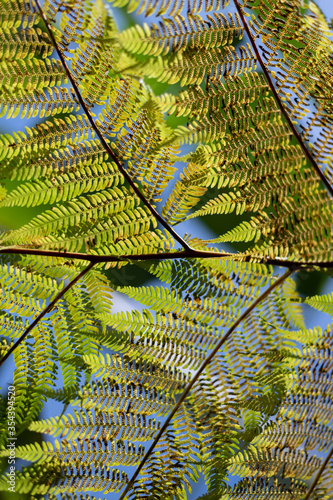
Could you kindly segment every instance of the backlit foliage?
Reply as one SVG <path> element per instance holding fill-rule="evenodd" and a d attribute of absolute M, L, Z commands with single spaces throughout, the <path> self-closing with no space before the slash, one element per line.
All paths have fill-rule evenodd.
<path fill-rule="evenodd" d="M 310 329 L 305 325 L 302 305 L 333 315 L 333 294 L 302 298 L 296 288 L 294 273 L 302 269 L 332 268 L 333 119 L 333 51 L 331 27 L 313 0 L 230 0 L 231 11 L 226 0 L 79 0 L 0 0 L 0 116 L 22 119 L 22 130 L 0 135 L 0 203 L 3 210 L 36 207 L 40 210 L 27 224 L 0 234 L 1 358 L 54 299 L 53 306 L 14 349 L 15 423 L 17 436 L 28 430 L 35 441 L 24 444 L 17 440 L 16 455 L 24 464 L 16 473 L 16 492 L 23 498 L 54 500 L 108 498 L 184 500 L 203 475 L 208 489 L 202 500 L 304 500 L 318 471 L 311 499 L 332 500 L 333 482 L 333 421 L 332 376 L 333 324 Z M 2 468 L 0 490 L 8 494 L 8 471 L 7 393 L 0 397 L 0 461 Z M 219 235 L 213 240 L 202 240 L 199 235 L 179 237 L 174 227 L 193 229 L 192 218 L 219 216 Z M 121 31 L 116 26 L 118 7 L 147 19 Z M 119 275 L 135 265 L 151 277 L 151 282 L 132 285 Z M 185 390 L 187 394 L 149 454 L 143 457 Z M 61 414 L 46 418 L 40 413 L 51 400 L 64 405 Z M 120 311 L 114 308 L 121 296 L 136 302 L 130 310 Z M 225 243 L 243 243 L 242 252 L 229 253 Z M 232 229 L 225 229 L 228 214 L 234 214 Z M 140 474 L 131 482 L 130 478 L 143 460 Z M 282 278 L 278 265 L 291 269 Z M 203 365 L 218 344 L 216 355 Z"/>

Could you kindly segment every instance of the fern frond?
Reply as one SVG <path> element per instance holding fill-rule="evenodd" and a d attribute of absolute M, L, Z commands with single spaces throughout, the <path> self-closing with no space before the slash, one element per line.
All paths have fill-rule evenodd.
<path fill-rule="evenodd" d="M 196 432 L 196 425 L 194 421 L 194 413 L 191 404 L 183 404 L 178 416 L 172 423 L 167 430 L 165 436 L 160 441 L 156 450 L 148 463 L 143 469 L 142 473 L 143 477 L 137 480 L 133 487 L 133 491 L 128 498 L 136 498 L 147 495 L 151 495 L 152 490 L 157 498 L 172 498 L 173 496 L 186 495 L 185 488 L 190 489 L 190 485 L 189 480 L 195 480 L 198 476 L 198 460 L 200 460 L 200 446 Z M 161 470 L 163 471 L 163 475 L 167 480 L 167 492 L 165 486 L 161 486 L 159 479 Z"/>
<path fill-rule="evenodd" d="M 332 293 L 330 293 L 325 295 L 319 296 L 308 297 L 305 299 L 305 303 L 314 308 L 320 311 L 322 311 L 330 315 L 331 316 L 333 316 L 333 298 Z"/>
<path fill-rule="evenodd" d="M 104 357 L 102 354 L 98 355 L 83 355 L 83 362 L 87 365 L 89 370 L 95 375 L 101 379 L 108 378 L 116 383 L 125 382 L 131 383 L 145 387 L 154 387 L 162 392 L 179 393 L 184 386 L 184 378 L 181 373 L 177 369 L 173 370 L 167 369 L 158 363 L 145 361 L 145 363 L 140 364 L 140 362 L 130 360 L 126 355 L 123 360 L 119 355 L 113 355 L 111 358 L 108 354 Z"/>
<path fill-rule="evenodd" d="M 10 234 L 7 238 L 14 245 L 19 239 L 20 243 L 33 240 L 36 245 L 52 248 L 63 248 L 75 250 L 81 249 L 83 244 L 97 248 L 107 239 L 107 235 L 112 233 L 114 238 L 125 239 L 135 234 L 139 234 L 148 231 L 154 221 L 146 209 L 138 207 L 139 201 L 137 197 L 121 191 L 115 187 L 111 190 L 105 190 L 93 195 L 76 199 L 59 208 L 55 207 L 34 219 L 26 226 Z M 67 226 L 69 231 L 65 232 L 63 226 Z M 59 229 L 60 236 L 55 235 Z M 99 224 L 95 225 L 98 220 Z"/>
<path fill-rule="evenodd" d="M 77 491 L 118 491 L 123 488 L 127 481 L 127 477 L 126 473 L 113 469 L 103 471 L 100 476 L 95 476 L 93 467 L 89 464 L 84 467 L 82 472 L 77 467 L 69 465 L 66 473 L 62 475 L 61 468 L 61 460 L 55 463 L 39 464 L 29 467 L 25 467 L 21 472 L 17 473 L 16 480 L 16 491 L 21 494 L 29 494 L 33 498 L 33 496 L 56 494 L 63 492 L 70 494 L 76 494 Z M 7 481 L 9 477 L 4 476 L 0 483 L 0 491 L 8 491 L 8 485 Z"/>
<path fill-rule="evenodd" d="M 302 450 L 282 452 L 278 450 L 274 451 L 268 451 L 263 452 L 250 446 L 247 451 L 241 452 L 231 461 L 230 473 L 242 476 L 240 477 L 257 475 L 260 477 L 264 476 L 269 477 L 276 475 L 284 464 L 284 473 L 285 477 L 293 477 L 297 476 L 302 479 L 309 479 L 318 468 L 320 461 L 318 458 L 314 457 L 309 458 Z"/>
<path fill-rule="evenodd" d="M 141 302 L 145 305 L 149 305 L 151 309 L 167 313 L 171 312 L 185 319 L 199 321 L 204 324 L 208 324 L 212 322 L 213 326 L 219 326 L 224 323 L 226 314 L 232 314 L 232 310 L 231 306 L 220 303 L 216 300 L 210 299 L 198 299 L 194 298 L 188 302 L 185 300 L 174 291 L 169 292 L 169 290 L 161 287 L 144 287 L 135 289 L 132 287 L 123 287 L 120 291 L 125 294 L 134 299 Z"/>
<path fill-rule="evenodd" d="M 14 133 L 12 137 L 8 134 L 0 136 L 1 144 L 1 171 L 3 176 L 8 175 L 10 179 L 28 180 L 33 179 L 38 179 L 42 176 L 52 177 L 57 170 L 70 170 L 71 161 L 66 161 L 72 145 L 85 141 L 88 137 L 91 127 L 86 116 L 77 116 L 71 115 L 62 119 L 54 118 L 52 122 L 48 121 L 31 128 L 26 127 L 26 133 L 20 132 Z M 97 144 L 84 142 L 85 149 L 89 146 L 95 146 Z M 61 155 L 61 148 L 65 148 L 66 154 Z M 96 152 L 102 153 L 103 150 L 96 148 Z M 31 168 L 31 163 L 35 168 Z"/>
<path fill-rule="evenodd" d="M 113 242 L 105 242 L 103 246 L 95 249 L 96 254 L 104 255 L 108 253 L 116 255 L 138 255 L 142 253 L 157 253 L 160 251 L 168 251 L 174 247 L 174 240 L 166 233 L 157 229 L 153 230 L 148 230 L 141 234 L 136 234 L 125 239 L 117 239 Z M 109 263 L 105 265 L 105 268 L 114 267 L 114 264 Z"/>
<path fill-rule="evenodd" d="M 147 93 L 140 83 L 132 78 L 122 79 L 118 78 L 115 82 L 113 89 L 108 102 L 99 116 L 99 120 L 97 123 L 103 132 L 112 136 L 122 128 L 124 121 L 129 126 L 133 123 L 138 116 L 144 103 L 147 98 Z"/>
<path fill-rule="evenodd" d="M 136 385 L 132 392 L 132 384 L 114 384 L 112 380 L 105 379 L 101 381 L 93 382 L 89 388 L 85 388 L 77 394 L 76 401 L 73 402 L 73 406 L 79 406 L 91 410 L 95 408 L 99 410 L 107 411 L 107 413 L 124 413 L 129 407 L 132 413 L 139 415 L 163 415 L 171 409 L 173 401 L 172 395 L 169 395 L 152 388 L 147 389 Z M 119 389 L 124 391 L 124 397 L 119 400 L 118 393 Z"/>
<path fill-rule="evenodd" d="M 83 440 L 96 439 L 101 442 L 113 439 L 120 436 L 124 439 L 130 439 L 133 441 L 149 441 L 156 432 L 157 428 L 156 422 L 151 419 L 147 419 L 144 415 L 138 416 L 134 414 L 119 413 L 115 416 L 111 414 L 99 412 L 89 412 L 75 409 L 73 415 L 70 413 L 61 417 L 55 417 L 45 420 L 40 420 L 33 422 L 29 425 L 29 429 L 35 432 L 44 433 L 53 436 L 60 436 L 65 437 L 67 441 L 73 441 L 78 438 Z M 99 429 L 98 438 L 95 427 L 97 423 Z"/>
<path fill-rule="evenodd" d="M 181 175 L 180 181 L 177 181 L 172 193 L 163 208 L 162 213 L 163 217 L 173 224 L 179 223 L 186 219 L 188 213 L 199 201 L 206 192 L 207 188 L 196 186 L 195 181 L 198 175 L 206 171 L 205 167 L 189 163 L 187 167 Z"/>
<path fill-rule="evenodd" d="M 54 204 L 63 201 L 68 201 L 79 196 L 84 193 L 91 193 L 95 191 L 102 191 L 120 181 L 121 177 L 119 173 L 112 164 L 107 163 L 94 163 L 90 168 L 88 164 L 81 168 L 70 170 L 66 173 L 57 173 L 56 171 L 51 179 L 46 178 L 44 181 L 37 180 L 33 182 L 22 183 L 18 188 L 10 192 L 1 202 L 1 206 L 36 206 L 42 204 Z M 87 155 L 92 156 L 87 150 Z"/>
<path fill-rule="evenodd" d="M 207 485 L 207 500 L 279 499 L 298 500 L 311 493 L 307 482 L 316 477 L 313 496 L 328 500 L 332 481 L 332 453 L 333 327 L 306 329 L 302 308 L 304 303 L 322 312 L 333 313 L 331 295 L 300 298 L 292 273 L 332 264 L 332 202 L 321 183 L 332 193 L 332 62 L 331 29 L 312 0 L 234 0 L 237 13 L 225 15 L 226 0 L 191 0 L 186 7 L 183 0 L 112 0 L 113 5 L 147 17 L 149 22 L 117 30 L 118 10 L 114 14 L 102 0 L 9 0 L 0 2 L 0 116 L 38 120 L 21 132 L 0 135 L 1 208 L 40 207 L 32 219 L 17 229 L 1 232 L 0 313 L 2 363 L 14 350 L 15 424 L 18 433 L 45 433 L 50 439 L 17 444 L 16 455 L 28 463 L 16 472 L 16 494 L 31 498 L 86 500 L 123 489 L 120 499 L 185 499 L 202 472 Z M 223 233 L 207 242 L 197 235 L 180 237 L 171 226 L 214 214 Z M 0 462 L 4 467 L 9 456 L 6 397 L 0 396 Z M 45 420 L 39 417 L 49 399 L 63 404 L 63 413 Z M 141 304 L 117 313 L 113 308 L 120 293 Z M 242 242 L 241 253 L 222 252 L 220 243 Z M 0 478 L 0 491 L 8 491 L 9 474 Z M 289 270 L 280 277 L 270 264 L 285 266 Z M 234 474 L 244 477 L 231 487 L 228 482 Z M 136 283 L 149 273 L 154 283 Z M 129 482 L 125 469 L 137 468 Z M 178 160 L 186 165 L 178 177 Z M 249 43 L 241 43 L 245 31 Z M 227 214 L 242 217 L 225 220 Z"/>
<path fill-rule="evenodd" d="M 218 46 L 231 45 L 234 39 L 242 37 L 243 30 L 237 15 L 233 17 L 229 14 L 229 20 L 221 13 L 214 13 L 213 15 L 207 14 L 207 22 L 203 21 L 200 17 L 194 14 L 187 17 L 189 26 L 187 28 L 185 19 L 180 15 L 168 18 L 164 18 L 162 23 L 159 26 L 154 23 L 150 27 L 145 23 L 142 27 L 138 25 L 129 28 L 121 33 L 118 38 L 122 46 L 127 50 L 131 52 L 157 56 L 166 54 L 173 51 L 183 51 L 187 46 L 191 49 L 200 49 L 204 47 L 207 49 Z"/>
<path fill-rule="evenodd" d="M 70 466 L 74 468 L 78 468 L 82 467 L 82 462 L 87 466 L 94 465 L 98 462 L 107 471 L 111 469 L 108 464 L 109 460 L 115 465 L 134 465 L 142 456 L 143 449 L 140 446 L 136 449 L 135 445 L 128 446 L 128 450 L 120 441 L 111 446 L 107 455 L 102 448 L 95 452 L 91 450 L 89 461 L 84 458 L 86 451 L 83 446 L 79 444 L 72 448 L 71 443 L 66 442 L 64 439 L 60 443 L 56 438 L 53 445 L 49 442 L 41 445 L 37 444 L 17 447 L 16 451 L 19 458 L 40 464 L 47 463 L 54 460 L 56 463 L 60 453 L 62 455 L 61 466 L 64 467 Z M 9 451 L 1 454 L 8 457 Z"/>
<path fill-rule="evenodd" d="M 0 274 L 0 285 L 2 289 L 1 308 L 6 310 L 12 314 L 18 314 L 28 317 L 37 312 L 40 312 L 44 306 L 46 300 L 52 300 L 58 291 L 58 287 L 56 281 L 50 278 L 41 276 L 33 272 L 28 273 L 16 266 L 10 266 L 3 258 Z"/>
<path fill-rule="evenodd" d="M 137 310 L 131 313 L 117 313 L 108 318 L 107 323 L 118 332 L 127 332 L 131 328 L 131 334 L 126 336 L 123 340 L 121 347 L 130 358 L 139 359 L 156 360 L 166 366 L 175 363 L 179 366 L 192 368 L 202 362 L 204 358 L 204 352 L 215 344 L 219 337 L 219 329 L 195 321 L 174 317 L 173 313 L 163 314 L 157 314 L 155 319 L 149 311 L 144 309 L 141 314 Z M 102 342 L 111 343 L 114 333 L 110 333 Z"/>
<path fill-rule="evenodd" d="M 292 2 L 286 7 L 281 6 L 277 8 L 262 1 L 255 3 L 251 1 L 246 2 L 246 6 L 252 8 L 257 15 L 251 26 L 254 36 L 260 38 L 263 44 L 263 55 L 264 61 L 276 85 L 276 90 L 292 120 L 302 121 L 301 126 L 301 135 L 304 141 L 310 141 L 314 130 L 318 133 L 318 137 L 310 147 L 315 160 L 322 166 L 328 165 L 329 173 L 331 169 L 331 162 L 327 156 L 327 145 L 332 133 L 332 125 L 329 117 L 331 112 L 330 99 L 330 83 L 332 79 L 331 62 L 332 47 L 329 38 L 331 34 L 326 20 L 314 2 L 310 2 L 307 10 L 303 16 L 299 15 L 300 2 Z M 273 37 L 268 33 L 273 25 L 285 35 Z M 279 66 L 279 72 L 273 71 L 273 66 Z M 289 91 L 293 88 L 293 97 Z"/>
<path fill-rule="evenodd" d="M 20 118 L 28 118 L 38 116 L 42 118 L 51 116 L 62 113 L 70 113 L 79 109 L 78 103 L 73 91 L 66 88 L 58 88 L 54 87 L 46 90 L 39 90 L 32 94 L 27 96 L 21 89 L 16 92 L 13 92 L 7 89 L 1 96 L 0 103 L 0 117 L 13 118 L 20 116 Z"/>
<path fill-rule="evenodd" d="M 283 446 L 292 449 L 296 449 L 303 445 L 308 450 L 328 451 L 332 441 L 332 430 L 323 425 L 318 424 L 314 424 L 310 421 L 296 422 L 295 421 L 289 422 L 283 419 L 280 419 L 275 422 L 266 426 L 263 433 L 252 442 L 257 446 L 265 448 L 271 448 L 276 447 L 281 449 Z"/>
<path fill-rule="evenodd" d="M 179 82 L 182 86 L 187 85 L 200 85 L 208 72 L 209 77 L 213 80 L 218 80 L 223 75 L 228 78 L 236 78 L 239 74 L 249 72 L 256 68 L 256 60 L 249 45 L 239 47 L 237 52 L 232 45 L 219 48 L 201 49 L 199 53 L 196 48 L 187 48 L 184 52 L 180 51 L 171 56 L 158 56 L 157 61 L 147 62 L 138 72 L 143 72 L 150 77 L 162 82 L 167 82 L 171 84 Z"/>
<path fill-rule="evenodd" d="M 220 195 L 216 198 L 208 202 L 200 211 L 196 212 L 193 216 L 221 213 L 229 213 L 235 210 L 237 215 L 245 211 L 257 211 L 275 204 L 287 197 L 291 185 L 295 188 L 295 192 L 308 188 L 308 190 L 313 190 L 316 186 L 318 190 L 318 182 L 315 175 L 311 176 L 298 174 L 294 175 L 285 176 L 283 180 L 272 178 L 261 184 L 254 193 L 254 186 L 250 187 L 253 189 L 246 188 L 241 191 L 232 192 L 229 194 Z"/>
<path fill-rule="evenodd" d="M 57 370 L 54 360 L 54 347 L 50 329 L 47 325 L 41 324 L 36 332 L 34 332 L 34 344 L 33 348 L 29 345 L 25 343 L 15 356 L 16 369 L 14 373 L 15 397 L 15 403 L 16 407 L 15 414 L 16 427 L 23 430 L 30 422 L 36 418 L 43 407 L 46 398 L 41 393 L 45 390 L 49 390 L 54 387 Z"/>
<path fill-rule="evenodd" d="M 16 1 L 10 0 L 7 6 L 3 5 L 1 7 L 1 25 L 5 28 L 17 28 L 22 22 L 23 28 L 29 28 L 35 24 L 39 17 L 37 14 L 37 10 L 34 2 L 24 0 L 20 0 Z"/>
<path fill-rule="evenodd" d="M 290 488 L 287 484 L 281 485 L 277 484 L 277 480 L 275 478 L 274 482 L 261 478 L 244 478 L 231 488 L 227 487 L 223 488 L 220 495 L 219 500 L 245 500 L 258 497 L 258 495 L 265 495 L 265 498 L 272 500 L 294 500 L 303 496 L 307 492 L 307 487 L 305 483 L 301 481 L 295 482 L 292 478 L 290 482 Z M 201 495 L 197 500 L 216 500 L 216 492 Z"/>
<path fill-rule="evenodd" d="M 7 62 L 0 65 L 0 85 L 2 92 L 5 92 L 9 85 L 11 85 L 13 91 L 20 89 L 28 92 L 32 92 L 35 90 L 40 90 L 44 87 L 60 86 L 63 82 L 66 83 L 65 73 L 61 64 L 60 61 L 52 59 L 40 60 L 36 59 L 30 60 L 30 59 L 11 63 Z"/>
<path fill-rule="evenodd" d="M 3 335 L 10 333 L 12 334 L 13 338 L 19 337 L 28 326 L 27 322 L 21 318 L 4 312 L 1 313 L 0 320 L 1 330 Z"/>

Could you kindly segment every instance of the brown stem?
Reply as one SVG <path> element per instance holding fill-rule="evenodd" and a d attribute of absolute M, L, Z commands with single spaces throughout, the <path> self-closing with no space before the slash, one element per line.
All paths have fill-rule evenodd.
<path fill-rule="evenodd" d="M 310 496 L 314 490 L 321 476 L 333 455 L 333 446 L 318 472 L 311 486 L 306 495 L 302 500 L 309 500 L 310 498 Z"/>
<path fill-rule="evenodd" d="M 163 425 L 136 470 L 134 474 L 118 500 L 123 500 L 125 496 L 134 483 L 141 470 L 151 454 L 159 440 L 167 428 L 170 422 L 188 395 L 190 391 L 202 373 L 222 346 L 228 339 L 233 332 L 244 319 L 276 288 L 282 283 L 292 274 L 294 269 L 288 270 L 279 278 L 256 299 L 239 317 L 228 330 L 224 336 L 220 340 L 212 351 L 202 364 L 185 389 L 179 400 L 166 419 Z"/>
<path fill-rule="evenodd" d="M 121 163 L 106 141 L 103 135 L 97 126 L 87 106 L 69 69 L 62 53 L 58 46 L 51 27 L 40 5 L 39 0 L 35 0 L 38 9 L 46 27 L 49 36 L 62 64 L 79 102 L 89 121 L 92 128 L 100 140 L 101 143 L 120 171 L 132 188 L 133 190 L 139 198 L 149 210 L 152 214 L 160 223 L 174 238 L 185 250 L 190 250 L 190 246 L 178 234 L 155 209 L 141 192 L 140 190 Z"/>
<path fill-rule="evenodd" d="M 134 255 L 129 254 L 119 255 L 93 255 L 84 253 L 49 250 L 32 249 L 28 249 L 17 247 L 7 247 L 5 248 L 0 248 L 0 253 L 6 254 L 33 255 L 66 259 L 73 260 L 84 260 L 95 264 L 100 263 L 130 261 L 159 260 L 172 260 L 182 258 L 206 259 L 217 258 L 235 258 L 239 257 L 239 262 L 254 262 L 269 265 L 273 265 L 290 269 L 328 268 L 333 268 L 333 261 L 297 261 L 269 258 L 262 256 L 251 257 L 250 255 L 244 256 L 240 254 L 234 254 L 226 252 L 222 252 L 206 251 L 193 249 L 181 251 L 154 253 L 150 253 Z"/>
<path fill-rule="evenodd" d="M 63 288 L 49 304 L 28 327 L 25 331 L 5 355 L 1 358 L 0 363 L 0 367 L 15 350 L 25 339 L 30 332 L 40 321 L 47 313 L 51 311 L 56 303 L 64 296 L 66 292 L 76 284 L 95 264 L 91 262 L 88 266 L 71 281 L 68 285 Z"/>
<path fill-rule="evenodd" d="M 242 8 L 239 4 L 238 0 L 234 0 L 235 6 L 240 17 L 246 33 L 260 65 L 276 101 L 290 129 L 297 140 L 303 152 L 318 174 L 330 195 L 333 196 L 333 188 L 321 170 L 315 159 L 308 149 L 299 133 L 295 127 L 287 111 L 283 105 L 279 95 L 276 90 L 269 73 L 263 61 L 244 16 Z"/>

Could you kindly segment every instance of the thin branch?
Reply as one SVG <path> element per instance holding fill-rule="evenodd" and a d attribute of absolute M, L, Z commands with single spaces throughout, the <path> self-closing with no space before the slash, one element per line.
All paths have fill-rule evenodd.
<path fill-rule="evenodd" d="M 94 263 L 94 264 L 112 262 L 158 260 L 172 260 L 184 258 L 191 258 L 196 259 L 229 258 L 237 262 L 251 262 L 261 264 L 272 265 L 290 269 L 333 268 L 333 261 L 297 261 L 275 258 L 270 258 L 263 256 L 255 256 L 238 254 L 226 252 L 219 252 L 199 250 L 193 249 L 181 251 L 154 253 L 146 253 L 135 255 L 130 254 L 116 255 L 97 255 L 82 253 L 50 250 L 28 249 L 17 247 L 0 248 L 0 253 L 7 254 L 29 255 L 59 258 L 74 260 L 83 260 Z"/>
<path fill-rule="evenodd" d="M 30 332 L 40 321 L 47 313 L 51 311 L 56 303 L 65 295 L 67 291 L 75 285 L 95 264 L 91 262 L 88 266 L 71 281 L 68 285 L 63 288 L 49 304 L 28 327 L 25 331 L 15 343 L 1 359 L 0 362 L 0 367 L 15 350 L 25 339 Z"/>
<path fill-rule="evenodd" d="M 93 129 L 100 140 L 104 148 L 115 163 L 120 171 L 132 188 L 136 194 L 152 214 L 160 223 L 174 238 L 185 250 L 190 250 L 190 246 L 181 237 L 166 221 L 155 209 L 141 192 L 140 190 L 110 147 L 103 135 L 97 126 L 91 114 L 89 109 L 81 95 L 78 87 L 68 67 L 64 57 L 59 47 L 55 38 L 51 27 L 40 5 L 39 0 L 35 0 L 37 7 L 46 27 L 49 36 L 62 64 L 79 102 L 89 121 Z"/>
<path fill-rule="evenodd" d="M 314 490 L 321 476 L 325 469 L 328 464 L 329 460 L 333 457 L 333 446 L 318 472 L 311 486 L 306 495 L 302 500 L 309 500 L 310 498 L 310 496 Z"/>
<path fill-rule="evenodd" d="M 276 288 L 280 285 L 295 271 L 292 269 L 287 271 L 279 278 L 256 299 L 239 317 L 228 330 L 224 336 L 220 340 L 212 351 L 202 364 L 185 389 L 179 400 L 166 419 L 163 425 L 140 463 L 131 479 L 127 485 L 119 500 L 124 500 L 125 496 L 132 486 L 144 465 L 153 451 L 156 445 L 168 426 L 170 422 L 188 395 L 193 386 L 219 350 L 242 321 Z"/>
<path fill-rule="evenodd" d="M 330 195 L 333 196 L 333 188 L 321 170 L 315 159 L 308 149 L 301 136 L 294 125 L 278 94 L 268 71 L 264 63 L 244 16 L 243 10 L 239 4 L 238 0 L 234 0 L 235 6 L 240 17 L 246 33 L 249 39 L 256 56 L 272 92 L 281 112 L 286 120 L 290 129 L 294 135 L 304 153 L 318 174 Z"/>

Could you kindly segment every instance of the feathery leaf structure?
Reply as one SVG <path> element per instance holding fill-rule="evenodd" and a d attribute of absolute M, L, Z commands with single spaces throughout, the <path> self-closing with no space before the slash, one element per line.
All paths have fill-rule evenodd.
<path fill-rule="evenodd" d="M 309 493 L 309 481 L 317 474 L 313 487 L 315 498 L 329 499 L 332 489 L 332 327 L 306 329 L 301 303 L 332 316 L 332 294 L 301 298 L 292 277 L 280 278 L 267 260 L 288 264 L 292 271 L 332 261 L 332 212 L 330 196 L 320 180 L 332 181 L 331 126 L 332 47 L 329 26 L 315 3 L 298 0 L 242 0 L 233 14 L 226 12 L 226 0 L 192 0 L 185 8 L 183 0 L 113 0 L 110 6 L 100 0 L 44 0 L 0 1 L 0 115 L 30 119 L 24 130 L 0 135 L 1 208 L 39 207 L 39 213 L 19 228 L 1 233 L 1 357 L 14 350 L 15 426 L 18 435 L 27 429 L 46 438 L 16 446 L 16 457 L 26 461 L 16 476 L 16 493 L 34 498 L 85 500 L 117 491 L 124 499 L 184 499 L 202 474 L 207 484 L 206 500 L 260 499 L 301 500 Z M 222 230 L 214 240 L 205 241 L 196 236 L 180 239 L 171 227 L 196 217 L 219 216 Z M 6 426 L 8 402 L 0 397 L 0 463 L 5 465 L 10 454 Z M 119 31 L 112 6 L 146 16 L 148 22 Z M 143 259 L 134 262 L 156 281 L 138 286 L 126 278 L 132 255 Z M 41 420 L 40 413 L 51 399 L 65 405 L 62 414 Z M 242 253 L 213 257 L 224 242 L 246 244 Z M 66 292 L 25 338 L 27 328 L 65 288 Z M 120 296 L 141 304 L 126 311 L 112 309 Z M 231 213 L 239 217 L 230 230 L 224 230 L 224 218 Z M 100 263 L 87 268 L 86 254 L 102 257 Z M 8 491 L 9 474 L 3 469 L 0 491 Z M 167 84 L 165 94 L 154 95 L 159 84 Z M 183 257 L 176 247 L 180 242 L 188 251 Z M 24 250 L 47 252 L 40 255 L 24 255 Z M 9 253 L 12 249 L 22 249 L 22 255 Z M 162 202 L 160 219 L 155 215 Z M 111 255 L 115 262 L 102 262 Z"/>

